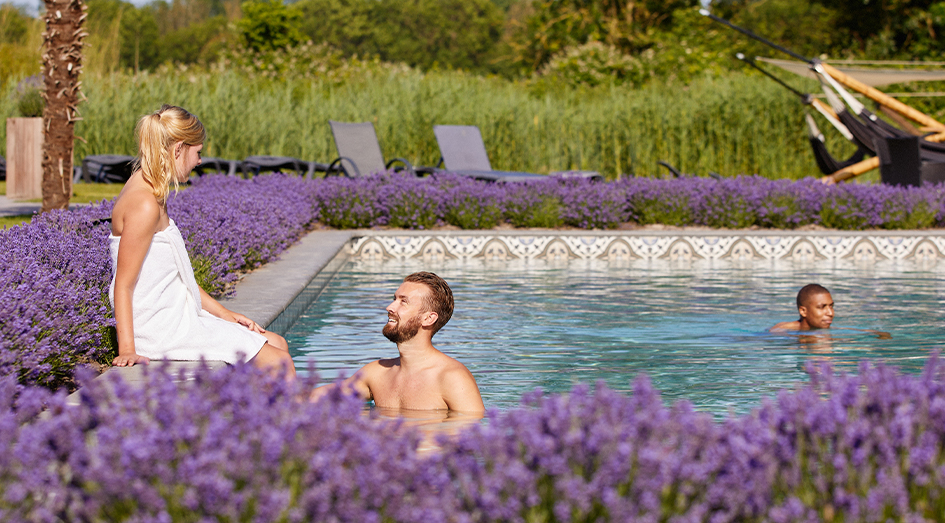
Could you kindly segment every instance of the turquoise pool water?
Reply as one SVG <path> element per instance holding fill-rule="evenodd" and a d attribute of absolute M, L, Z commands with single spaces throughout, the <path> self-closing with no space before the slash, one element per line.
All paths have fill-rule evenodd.
<path fill-rule="evenodd" d="M 434 271 L 450 282 L 457 303 L 452 321 L 433 339 L 439 349 L 463 362 L 475 376 L 487 407 L 508 408 L 517 405 L 522 394 L 538 387 L 550 393 L 567 392 L 577 383 L 606 382 L 613 390 L 630 391 L 635 376 L 646 372 L 668 402 L 685 399 L 700 409 L 721 416 L 744 413 L 759 404 L 762 398 L 806 380 L 806 362 L 831 362 L 835 367 L 854 372 L 860 360 L 885 361 L 908 372 L 919 372 L 930 353 L 942 347 L 941 319 L 945 310 L 945 267 L 896 262 L 862 265 L 835 263 L 826 265 L 779 262 L 628 262 L 616 264 L 601 261 L 527 262 L 444 261 L 432 264 L 412 261 L 350 261 L 286 335 L 300 372 L 312 357 L 323 380 L 348 375 L 373 359 L 397 356 L 396 348 L 379 333 L 386 320 L 385 308 L 404 275 L 420 270 Z M 829 335 L 814 338 L 766 333 L 775 322 L 796 319 L 795 294 L 807 282 L 817 282 L 831 289 L 836 303 L 836 319 Z M 892 334 L 891 340 L 839 327 L 882 330 Z"/>

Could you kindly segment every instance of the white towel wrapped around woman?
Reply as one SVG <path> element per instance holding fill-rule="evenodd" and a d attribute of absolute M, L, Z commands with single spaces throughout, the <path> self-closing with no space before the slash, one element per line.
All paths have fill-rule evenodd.
<path fill-rule="evenodd" d="M 174 222 L 170 219 L 170 226 L 155 234 L 141 269 L 133 296 L 133 319 L 135 350 L 140 355 L 153 359 L 184 360 L 220 360 L 231 363 L 253 359 L 267 341 L 263 335 L 252 331 L 242 325 L 217 318 L 201 308 L 200 293 L 181 233 Z M 113 269 L 113 276 L 109 291 L 110 302 L 114 308 L 115 270 L 117 266 L 120 238 L 110 234 L 109 240 Z"/>

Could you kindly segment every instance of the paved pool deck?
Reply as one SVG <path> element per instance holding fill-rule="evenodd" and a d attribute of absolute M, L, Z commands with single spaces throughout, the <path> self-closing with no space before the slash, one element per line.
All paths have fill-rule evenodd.
<path fill-rule="evenodd" d="M 32 214 L 39 211 L 41 207 L 41 203 L 28 202 L 13 200 L 4 195 L 0 195 L 0 217 L 4 217 L 26 215 Z"/>

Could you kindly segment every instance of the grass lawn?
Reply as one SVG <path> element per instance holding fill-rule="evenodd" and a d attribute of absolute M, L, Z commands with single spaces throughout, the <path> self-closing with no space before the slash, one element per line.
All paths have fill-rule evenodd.
<path fill-rule="evenodd" d="M 122 190 L 123 184 L 77 183 L 73 185 L 73 194 L 70 200 L 71 203 L 91 203 L 113 198 Z M 0 217 L 0 228 L 4 228 L 21 224 L 30 220 L 32 215 L 24 215 Z M 6 194 L 6 181 L 0 181 L 0 194 Z M 39 203 L 41 199 L 28 201 Z"/>

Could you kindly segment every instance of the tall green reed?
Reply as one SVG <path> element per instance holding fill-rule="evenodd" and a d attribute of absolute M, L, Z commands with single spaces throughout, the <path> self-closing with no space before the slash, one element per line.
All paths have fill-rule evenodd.
<path fill-rule="evenodd" d="M 406 158 L 418 165 L 434 165 L 440 156 L 431 127 L 435 124 L 476 125 L 480 127 L 494 169 L 542 172 L 571 169 L 596 170 L 612 179 L 620 175 L 649 176 L 663 174 L 656 162 L 662 159 L 689 173 L 704 175 L 711 170 L 729 176 L 754 173 L 773 178 L 796 178 L 819 175 L 804 133 L 803 108 L 790 94 L 761 78 L 737 74 L 727 78 L 706 78 L 687 85 L 653 85 L 640 89 L 613 87 L 589 91 L 564 89 L 535 96 L 524 84 L 454 72 L 398 72 L 375 70 L 343 81 L 301 80 L 276 81 L 247 77 L 228 70 L 210 73 L 176 69 L 135 76 L 122 73 L 85 76 L 83 90 L 88 98 L 80 107 L 84 120 L 76 125 L 76 134 L 86 141 L 76 143 L 76 161 L 89 154 L 135 154 L 133 128 L 136 119 L 166 103 L 180 104 L 201 117 L 209 132 L 206 156 L 236 158 L 257 154 L 286 155 L 326 162 L 337 156 L 327 120 L 374 122 L 385 156 Z M 831 141 L 839 155 L 848 145 Z"/>

